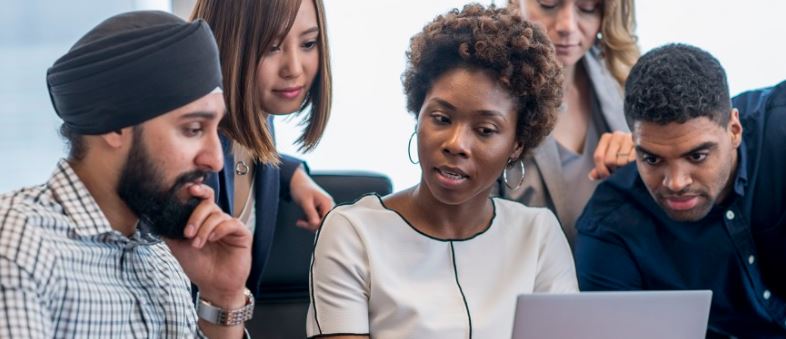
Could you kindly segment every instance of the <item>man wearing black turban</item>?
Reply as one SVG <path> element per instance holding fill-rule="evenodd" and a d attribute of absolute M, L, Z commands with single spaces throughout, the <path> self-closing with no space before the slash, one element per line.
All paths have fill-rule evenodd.
<path fill-rule="evenodd" d="M 225 113 L 217 48 L 208 25 L 201 20 L 188 23 L 168 13 L 146 11 L 120 14 L 100 23 L 83 37 L 48 70 L 46 79 L 54 109 L 64 122 L 60 130 L 71 146 L 68 159 L 60 161 L 47 184 L 0 195 L 0 338 L 103 337 L 201 337 L 240 338 L 243 334 L 243 322 L 250 318 L 253 301 L 244 285 L 250 270 L 251 233 L 239 221 L 226 214 L 214 203 L 213 191 L 202 183 L 207 174 L 223 168 L 222 151 L 216 128 Z M 196 308 L 191 301 L 190 280 L 199 287 L 200 295 Z"/>

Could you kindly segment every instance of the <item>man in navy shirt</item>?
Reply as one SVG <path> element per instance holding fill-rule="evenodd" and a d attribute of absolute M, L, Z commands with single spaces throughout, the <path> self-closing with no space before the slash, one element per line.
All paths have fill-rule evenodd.
<path fill-rule="evenodd" d="M 598 187 L 579 220 L 575 254 L 581 290 L 651 290 L 712 289 L 713 296 L 707 337 L 786 338 L 786 217 L 786 82 L 770 88 L 743 93 L 731 102 L 725 73 L 718 61 L 707 52 L 691 46 L 672 44 L 655 49 L 643 56 L 633 68 L 625 86 L 625 114 L 633 132 L 637 155 L 635 163 L 624 167 Z"/>

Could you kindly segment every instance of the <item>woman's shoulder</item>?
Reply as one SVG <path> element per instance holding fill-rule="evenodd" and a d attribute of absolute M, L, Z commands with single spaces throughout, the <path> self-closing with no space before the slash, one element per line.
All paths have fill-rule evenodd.
<path fill-rule="evenodd" d="M 493 200 L 495 208 L 496 214 L 505 213 L 512 214 L 518 217 L 527 218 L 534 218 L 547 216 L 549 215 L 553 216 L 553 213 L 548 208 L 542 207 L 534 207 L 528 206 L 520 202 L 499 197 L 494 197 Z"/>
<path fill-rule="evenodd" d="M 524 228 L 549 230 L 553 228 L 560 229 L 559 223 L 553 212 L 547 208 L 543 207 L 533 207 L 527 206 L 517 201 L 508 200 L 503 198 L 493 198 L 495 209 L 496 219 L 506 225 L 517 225 Z"/>
<path fill-rule="evenodd" d="M 339 204 L 330 212 L 346 215 L 351 215 L 361 213 L 378 212 L 386 210 L 383 204 L 380 196 L 374 193 L 368 193 L 351 202 Z"/>
<path fill-rule="evenodd" d="M 369 193 L 352 202 L 340 204 L 333 208 L 325 218 L 321 228 L 332 227 L 341 227 L 364 228 L 368 225 L 373 225 L 377 221 L 387 216 L 391 212 L 385 208 L 379 195 L 373 193 Z"/>

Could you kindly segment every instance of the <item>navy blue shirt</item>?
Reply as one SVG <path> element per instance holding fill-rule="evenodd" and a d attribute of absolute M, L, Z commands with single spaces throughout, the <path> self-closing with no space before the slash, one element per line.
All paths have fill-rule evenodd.
<path fill-rule="evenodd" d="M 774 87 L 743 93 L 733 99 L 734 107 L 739 108 L 744 140 L 738 150 L 738 165 L 732 193 L 721 203 L 715 206 L 705 218 L 696 222 L 680 222 L 670 219 L 650 196 L 634 164 L 621 168 L 610 179 L 599 185 L 577 223 L 578 234 L 574 253 L 580 290 L 656 290 L 711 289 L 713 293 L 708 332 L 708 336 L 724 335 L 746 338 L 786 338 L 786 81 Z"/>

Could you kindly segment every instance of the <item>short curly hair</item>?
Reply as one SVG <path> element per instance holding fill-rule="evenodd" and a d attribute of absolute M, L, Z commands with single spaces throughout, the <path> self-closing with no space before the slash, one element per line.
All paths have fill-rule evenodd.
<path fill-rule="evenodd" d="M 693 118 L 706 117 L 724 127 L 730 119 L 731 105 L 729 89 L 725 72 L 718 60 L 709 53 L 699 48 L 683 44 L 669 44 L 654 49 L 642 56 L 632 69 L 625 87 L 624 112 L 629 125 L 633 128 L 633 122 L 649 122 L 665 125 L 671 123 L 683 123 Z"/>
<path fill-rule="evenodd" d="M 552 45 L 548 38 L 539 28 L 504 9 L 492 5 L 487 8 L 479 4 L 467 4 L 461 11 L 454 9 L 446 14 L 438 16 L 419 33 L 412 37 L 407 55 L 408 62 L 402 80 L 407 100 L 407 109 L 417 117 L 428 92 L 439 77 L 452 70 L 459 68 L 484 71 L 499 83 L 516 101 L 517 117 L 516 135 L 523 148 L 522 157 L 537 146 L 553 129 L 556 119 L 556 113 L 561 103 L 563 91 L 563 75 Z"/>

